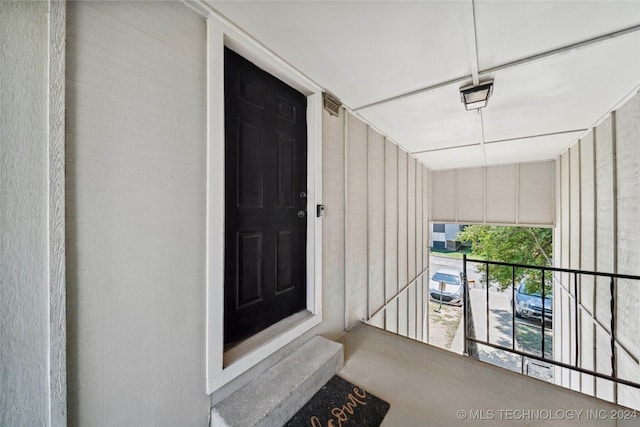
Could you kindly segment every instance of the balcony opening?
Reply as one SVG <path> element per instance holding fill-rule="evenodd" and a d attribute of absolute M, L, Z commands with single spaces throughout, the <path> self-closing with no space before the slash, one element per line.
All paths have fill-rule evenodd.
<path fill-rule="evenodd" d="M 483 261 L 497 261 L 552 268 L 553 233 L 549 228 L 431 223 L 429 270 L 423 280 L 423 334 L 420 341 L 460 354 L 468 353 L 468 342 L 465 338 L 465 319 L 468 319 L 467 330 L 473 331 L 473 337 L 497 346 L 473 343 L 473 358 L 549 382 L 555 381 L 553 365 L 535 357 L 553 359 L 553 276 L 551 271 L 542 272 L 538 269 L 488 265 Z M 498 347 L 511 348 L 534 357 L 511 353 Z M 466 272 L 463 257 L 475 260 L 466 262 Z M 398 312 L 409 312 L 411 307 Z M 544 293 L 541 287 L 544 275 Z"/>

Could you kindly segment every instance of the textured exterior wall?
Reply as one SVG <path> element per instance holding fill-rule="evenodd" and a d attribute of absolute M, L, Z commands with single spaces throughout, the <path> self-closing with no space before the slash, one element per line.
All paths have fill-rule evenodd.
<path fill-rule="evenodd" d="M 554 180 L 555 166 L 553 161 L 544 161 L 546 162 L 524 163 L 518 165 L 518 182 L 519 184 L 517 201 L 518 211 L 517 223 L 524 224 L 546 226 L 554 225 Z"/>
<path fill-rule="evenodd" d="M 517 196 L 517 186 L 518 182 L 517 177 L 518 170 L 517 165 L 505 165 L 491 167 L 486 169 L 486 186 L 487 190 L 486 201 L 486 216 L 495 222 L 508 224 L 516 222 L 516 217 L 517 211 L 514 201 Z"/>
<path fill-rule="evenodd" d="M 613 136 L 613 117 L 609 116 L 595 128 L 596 184 L 596 271 L 609 272 L 615 272 L 615 265 L 617 242 L 615 234 L 616 205 L 615 200 L 615 148 Z M 596 278 L 596 303 L 595 312 L 597 321 L 594 325 L 594 332 L 596 341 L 595 350 L 596 369 L 600 372 L 610 372 L 611 366 L 611 354 L 608 334 L 610 322 L 610 298 L 609 281 L 605 278 Z M 596 378 L 596 396 L 610 400 L 614 399 L 613 388 L 610 382 Z"/>
<path fill-rule="evenodd" d="M 385 214 L 384 209 L 385 137 L 369 127 L 368 132 L 368 182 L 367 186 L 368 196 L 368 243 L 369 287 L 370 291 L 369 300 L 369 313 L 373 313 L 383 306 L 385 302 L 384 265 L 385 250 L 384 243 Z M 374 319 L 374 324 L 379 327 L 384 327 L 384 316 L 379 316 Z"/>
<path fill-rule="evenodd" d="M 455 170 L 444 170 L 440 171 L 432 171 L 430 177 L 431 186 L 430 191 L 431 211 L 431 215 L 430 219 L 435 222 L 452 223 L 457 222 L 456 209 L 456 189 Z"/>
<path fill-rule="evenodd" d="M 206 28 L 204 19 L 179 2 L 144 3 L 96 2 L 70 2 L 68 6 L 67 79 L 67 264 L 68 400 L 70 425 L 206 425 L 210 400 L 205 392 L 205 267 L 206 135 Z"/>
<path fill-rule="evenodd" d="M 569 238 L 568 242 L 569 246 L 569 268 L 574 269 L 580 269 L 581 219 L 581 207 L 580 202 L 581 188 L 580 184 L 581 180 L 580 159 L 580 142 L 569 148 L 569 160 L 570 164 L 569 173 L 570 184 L 569 197 L 569 205 L 570 225 Z M 575 352 L 571 350 L 576 347 L 575 321 L 576 317 L 574 301 L 570 296 L 575 296 L 575 277 L 571 276 L 563 284 L 567 292 L 563 296 L 563 302 L 566 301 L 562 311 L 563 320 L 566 319 L 565 323 L 567 334 L 563 335 L 563 345 L 568 346 L 564 360 L 571 364 L 575 363 Z M 569 370 L 569 383 L 565 385 L 575 390 L 579 389 L 579 374 Z"/>
<path fill-rule="evenodd" d="M 428 262 L 425 262 L 425 253 L 428 258 L 428 248 L 429 244 L 428 231 L 428 223 L 425 229 L 425 218 L 428 218 L 424 208 L 424 199 L 427 199 L 424 189 L 429 187 L 424 185 L 424 176 L 429 174 L 420 162 L 416 162 L 416 230 L 415 234 L 416 238 L 415 247 L 416 267 L 415 274 L 417 275 L 424 270 Z M 424 339 L 424 316 L 425 304 L 423 303 L 425 295 L 428 295 L 428 291 L 423 288 L 424 283 L 429 283 L 425 281 L 424 276 L 417 280 L 416 289 L 416 339 Z M 425 277 L 430 277 L 429 271 Z"/>
<path fill-rule="evenodd" d="M 580 229 L 580 265 L 582 270 L 595 271 L 595 234 L 596 230 L 595 221 L 595 194 L 594 145 L 593 140 L 595 132 L 591 131 L 580 140 L 580 198 L 582 208 L 580 212 L 581 216 Z M 583 276 L 579 278 L 580 293 L 579 298 L 584 308 L 580 312 L 580 321 L 583 326 L 580 338 L 586 342 L 594 343 L 594 329 L 592 319 L 594 312 L 595 278 L 591 276 Z M 580 365 L 591 370 L 595 367 L 595 353 L 592 346 L 581 346 L 582 350 L 579 359 Z M 594 387 L 593 377 L 583 374 L 581 380 L 581 388 L 585 393 L 593 395 Z"/>
<path fill-rule="evenodd" d="M 615 112 L 617 211 L 616 234 L 617 238 L 617 272 L 623 274 L 640 275 L 640 94 L 638 94 Z M 617 367 L 619 376 L 640 383 L 640 366 L 637 361 L 640 356 L 640 281 L 618 280 L 617 289 L 616 332 L 621 345 L 630 350 L 636 361 L 629 357 L 621 357 Z M 618 389 L 618 400 L 622 405 L 640 407 L 640 390 L 620 385 Z"/>
<path fill-rule="evenodd" d="M 48 421 L 49 378 L 48 365 L 48 297 L 47 170 L 47 107 L 48 101 L 47 36 L 48 2 L 0 2 L 0 109 L 0 219 L 0 425 L 46 425 Z"/>
<path fill-rule="evenodd" d="M 551 161 L 501 166 L 492 166 L 477 168 L 432 171 L 430 180 L 431 220 L 440 223 L 468 223 L 505 225 L 516 224 L 546 226 L 554 226 L 555 200 L 555 163 Z"/>
<path fill-rule="evenodd" d="M 344 332 L 345 296 L 344 292 L 345 276 L 345 199 L 344 124 L 345 111 L 341 109 L 339 117 L 332 116 L 327 112 L 323 110 L 322 173 L 323 203 L 326 207 L 323 222 L 322 250 L 323 272 L 323 323 L 315 328 L 313 333 L 320 333 L 331 339 L 335 339 Z"/>
<path fill-rule="evenodd" d="M 396 294 L 402 285 L 398 280 L 398 258 L 394 255 L 398 253 L 398 208 L 398 155 L 401 148 L 386 139 L 385 144 L 385 288 L 387 301 Z M 398 328 L 398 306 L 397 302 L 392 302 L 385 311 L 385 316 L 386 328 L 392 332 L 397 332 Z"/>
<path fill-rule="evenodd" d="M 397 254 L 398 284 L 400 290 L 406 285 L 409 278 L 408 271 L 408 162 L 409 156 L 404 150 L 400 149 L 398 153 L 398 186 L 397 190 L 398 210 L 398 250 Z M 408 332 L 408 293 L 404 292 L 398 299 L 398 333 L 402 335 L 406 336 Z M 389 254 L 390 257 L 395 254 Z"/>
<path fill-rule="evenodd" d="M 484 176 L 485 168 L 469 168 L 467 169 L 461 169 L 457 171 L 457 180 L 458 184 L 457 197 L 457 218 L 459 222 L 466 223 L 480 223 L 484 222 L 485 214 L 485 196 L 484 191 L 485 187 Z"/>
<path fill-rule="evenodd" d="M 407 278 L 407 282 L 413 279 L 416 274 L 416 259 L 415 257 L 416 251 L 416 182 L 415 178 L 416 174 L 416 160 L 412 157 L 408 157 L 407 180 Z M 411 337 L 416 337 L 416 317 L 418 311 L 417 306 L 419 301 L 416 298 L 416 289 L 413 285 L 407 292 L 407 306 L 408 314 L 407 319 L 408 323 L 407 328 L 407 335 Z"/>
<path fill-rule="evenodd" d="M 344 286 L 346 323 L 349 327 L 373 314 L 394 297 L 428 265 L 428 230 L 424 234 L 425 220 L 428 225 L 427 184 L 428 170 L 407 153 L 353 115 L 348 114 L 345 132 L 347 137 L 345 171 L 346 183 L 345 226 L 345 279 Z M 418 280 L 416 286 L 412 286 L 404 292 L 384 310 L 372 319 L 372 324 L 412 338 L 422 339 L 423 329 L 423 286 L 429 282 Z M 324 198 L 335 197 L 324 188 Z M 333 163 L 339 163 L 337 150 Z"/>
<path fill-rule="evenodd" d="M 346 256 L 345 261 L 346 273 L 346 304 L 347 326 L 350 327 L 366 317 L 367 299 L 368 263 L 367 255 L 368 211 L 367 197 L 368 169 L 368 126 L 350 114 L 347 119 L 347 138 L 346 142 L 347 162 L 346 177 L 347 183 L 346 206 Z"/>
<path fill-rule="evenodd" d="M 554 338 L 557 338 L 557 345 L 554 349 L 554 357 L 559 358 L 561 361 L 568 362 L 571 354 L 570 340 L 571 334 L 571 330 L 569 322 L 569 298 L 567 294 L 564 290 L 568 285 L 570 278 L 570 274 L 560 273 L 561 281 L 561 287 L 556 286 L 555 298 L 558 302 L 558 309 L 554 311 L 555 315 L 554 330 Z M 561 215 L 558 221 L 560 225 L 560 233 L 562 245 L 559 259 L 555 260 L 564 268 L 570 268 L 570 245 L 571 217 L 569 208 L 570 192 L 570 159 L 569 152 L 565 152 L 560 158 L 561 206 Z M 570 372 L 565 369 L 561 369 L 561 375 L 555 377 L 556 381 L 566 387 L 570 387 L 569 378 Z M 565 336 L 569 338 L 564 339 Z"/>
<path fill-rule="evenodd" d="M 562 255 L 558 265 L 568 267 L 633 275 L 640 275 L 640 221 L 640 94 L 636 94 L 561 156 L 560 204 L 561 208 Z M 608 375 L 612 374 L 610 331 L 610 279 L 598 278 L 595 282 L 584 277 L 581 282 L 580 302 L 582 306 L 579 326 L 580 362 L 585 369 L 595 367 L 597 371 Z M 618 377 L 640 382 L 640 326 L 640 281 L 616 280 L 614 296 L 616 308 L 616 364 Z M 636 408 L 640 408 L 640 392 L 625 386 L 616 386 L 608 381 L 582 375 L 579 382 L 575 373 L 567 384 L 566 374 L 562 378 L 563 384 L 620 404 Z M 567 362 L 574 361 L 565 346 L 575 341 L 573 309 L 563 303 L 560 323 L 554 332 L 556 342 L 562 342 L 561 359 Z M 573 289 L 573 279 L 564 274 L 556 297 L 568 301 Z"/>

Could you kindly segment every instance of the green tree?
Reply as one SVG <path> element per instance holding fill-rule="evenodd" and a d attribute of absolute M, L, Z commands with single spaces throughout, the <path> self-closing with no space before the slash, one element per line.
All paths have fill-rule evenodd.
<path fill-rule="evenodd" d="M 458 234 L 457 240 L 471 243 L 472 256 L 491 261 L 496 261 L 535 266 L 552 266 L 552 230 L 547 228 L 505 226 L 494 226 L 470 225 Z M 515 268 L 515 275 L 516 283 L 519 283 L 521 279 L 525 279 L 527 288 L 533 291 L 541 291 L 541 270 Z M 499 284 L 503 290 L 512 284 L 512 268 L 490 265 L 490 280 Z M 551 273 L 546 273 L 545 278 L 545 294 L 551 295 Z M 482 273 L 483 279 L 486 283 L 486 272 L 483 264 L 478 264 L 478 273 Z"/>

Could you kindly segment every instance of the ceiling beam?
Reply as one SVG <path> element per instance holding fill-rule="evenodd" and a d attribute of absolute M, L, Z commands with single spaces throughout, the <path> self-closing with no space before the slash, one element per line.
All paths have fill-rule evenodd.
<path fill-rule="evenodd" d="M 514 67 L 542 59 L 576 50 L 590 46 L 615 38 L 640 31 L 640 25 L 634 25 L 634 26 L 610 33 L 592 38 L 579 42 L 568 45 L 524 58 L 506 63 L 481 71 L 480 74 L 486 74 Z"/>
<path fill-rule="evenodd" d="M 529 139 L 543 137 L 560 135 L 574 133 L 579 133 L 587 131 L 589 129 L 576 129 L 572 130 L 568 130 L 541 134 L 522 136 L 520 137 L 480 142 L 470 144 L 466 144 L 448 147 L 444 147 L 433 149 L 426 150 L 416 151 L 411 152 L 411 154 L 420 154 L 463 148 L 482 145 L 516 141 Z"/>
<path fill-rule="evenodd" d="M 380 105 L 392 102 L 398 100 L 434 90 L 454 84 L 458 83 L 467 82 L 472 78 L 470 75 L 464 75 L 466 76 L 459 77 L 429 86 L 414 90 L 414 91 L 407 92 L 388 98 L 358 107 L 353 109 L 355 111 L 359 111 Z"/>
<path fill-rule="evenodd" d="M 478 142 L 478 143 L 465 144 L 461 145 L 447 147 L 443 147 L 434 149 L 424 150 L 411 152 L 410 154 L 422 154 L 436 152 L 450 150 L 479 146 L 482 144 Z"/>
<path fill-rule="evenodd" d="M 478 109 L 478 115 L 480 123 L 481 141 L 481 146 L 483 158 L 483 165 L 486 166 L 487 164 L 486 160 L 486 156 L 485 143 L 486 145 L 485 136 L 484 121 L 482 111 L 482 109 Z"/>
<path fill-rule="evenodd" d="M 615 38 L 634 33 L 640 31 L 640 25 L 635 25 L 621 30 L 616 31 L 551 50 L 527 57 L 495 66 L 478 72 L 479 76 L 496 72 L 526 64 L 553 56 L 588 47 Z M 393 102 L 402 99 L 431 91 L 447 86 L 464 82 L 468 82 L 473 79 L 473 75 L 464 75 L 446 81 L 407 92 L 367 104 L 353 109 L 354 111 L 358 111 Z"/>
<path fill-rule="evenodd" d="M 542 137 L 562 135 L 564 134 L 577 133 L 584 132 L 588 130 L 587 128 L 583 129 L 578 129 L 553 132 L 543 134 L 531 135 L 520 137 L 514 138 L 510 138 L 498 140 L 486 141 L 485 144 L 492 144 L 506 142 L 536 138 Z"/>
<path fill-rule="evenodd" d="M 473 85 L 479 85 L 479 65 L 478 56 L 477 33 L 476 25 L 475 4 L 475 0 L 471 0 L 470 4 L 466 7 L 469 24 L 466 25 L 467 31 L 467 38 L 469 61 Z"/>

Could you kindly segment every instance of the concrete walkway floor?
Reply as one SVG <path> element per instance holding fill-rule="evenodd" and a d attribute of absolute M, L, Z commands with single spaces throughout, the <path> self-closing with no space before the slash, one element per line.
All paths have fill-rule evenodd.
<path fill-rule="evenodd" d="M 339 341 L 344 343 L 346 363 L 339 375 L 390 403 L 391 407 L 383 423 L 384 427 L 443 426 L 640 426 L 640 411 L 635 418 L 634 411 L 535 379 L 528 377 L 444 350 L 408 339 L 368 325 L 360 324 L 345 334 Z"/>

